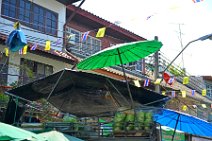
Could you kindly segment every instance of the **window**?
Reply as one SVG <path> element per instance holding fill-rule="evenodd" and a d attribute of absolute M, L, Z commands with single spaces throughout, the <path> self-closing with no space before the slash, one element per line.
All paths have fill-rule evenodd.
<path fill-rule="evenodd" d="M 82 49 L 83 51 L 88 53 L 89 54 L 93 54 L 101 50 L 101 41 L 93 37 L 89 36 L 88 36 L 85 42 L 82 42 Z"/>
<path fill-rule="evenodd" d="M 35 4 L 28 0 L 2 0 L 2 13 L 3 17 L 8 18 L 10 18 L 15 21 L 19 20 L 22 24 L 26 25 L 40 31 L 51 35 L 55 35 L 57 34 L 57 30 L 58 14 L 54 12 Z"/>
<path fill-rule="evenodd" d="M 132 70 L 139 71 L 137 72 L 142 72 L 142 67 L 143 69 L 142 65 L 143 67 L 143 59 L 141 59 L 141 60 L 129 63 L 128 63 L 124 65 L 127 69 Z"/>
<path fill-rule="evenodd" d="M 45 77 L 53 73 L 53 68 L 52 66 L 37 62 L 30 60 L 26 60 L 28 59 L 21 58 L 20 75 L 21 77 L 20 81 L 24 84 L 29 82 L 35 79 L 36 79 L 40 78 Z"/>
<path fill-rule="evenodd" d="M 143 67 L 142 68 L 143 65 L 143 59 L 140 60 L 136 62 L 135 70 L 138 71 L 142 72 L 143 70 L 142 71 Z"/>
<path fill-rule="evenodd" d="M 212 85 L 211 85 L 207 83 L 206 82 L 206 86 L 207 94 L 206 92 L 207 96 L 209 96 L 211 99 L 212 97 Z"/>
<path fill-rule="evenodd" d="M 16 0 L 3 0 L 2 5 L 2 14 L 9 17 L 14 18 L 16 17 L 15 12 L 16 14 L 16 4 L 17 4 Z"/>
<path fill-rule="evenodd" d="M 82 40 L 83 33 L 74 29 L 70 28 L 71 27 L 66 27 L 66 34 L 68 45 L 68 47 L 67 48 L 73 51 L 80 52 L 84 54 L 89 55 L 93 54 L 101 50 L 101 40 L 98 39 L 91 36 L 87 36 L 87 40 L 82 42 L 81 38 Z"/>
<path fill-rule="evenodd" d="M 67 32 L 66 36 L 67 34 L 67 40 L 69 47 L 73 48 L 74 46 L 74 49 L 79 50 L 80 50 L 80 32 L 71 28 L 66 28 L 66 34 Z"/>
<path fill-rule="evenodd" d="M 29 1 L 24 0 L 20 0 L 19 6 L 19 10 L 16 11 L 19 11 L 18 15 L 18 19 L 26 24 L 29 24 L 30 22 L 30 15 L 31 5 Z"/>

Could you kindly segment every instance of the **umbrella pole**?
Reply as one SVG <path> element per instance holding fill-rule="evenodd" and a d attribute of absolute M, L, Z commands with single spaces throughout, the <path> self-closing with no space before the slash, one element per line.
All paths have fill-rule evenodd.
<path fill-rule="evenodd" d="M 179 120 L 180 115 L 179 113 L 177 119 L 176 123 L 172 137 L 172 141 L 174 141 L 174 138 L 176 130 Z"/>
<path fill-rule="evenodd" d="M 59 82 L 63 75 L 65 71 L 65 68 L 63 71 L 56 82 L 48 96 L 46 100 L 48 101 L 50 97 L 58 85 Z"/>
<path fill-rule="evenodd" d="M 134 107 L 135 109 L 134 104 L 131 92 L 128 81 L 127 80 L 126 74 L 124 68 L 120 54 L 119 48 L 118 50 L 117 48 L 118 55 L 120 60 L 121 66 L 123 73 L 127 86 L 128 92 L 130 97 L 131 103 L 131 108 L 134 109 Z"/>

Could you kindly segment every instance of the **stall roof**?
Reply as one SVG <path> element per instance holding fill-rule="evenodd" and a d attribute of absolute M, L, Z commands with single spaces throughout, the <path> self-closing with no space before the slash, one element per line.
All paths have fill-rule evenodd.
<path fill-rule="evenodd" d="M 27 99 L 27 100 L 34 101 L 42 98 L 46 98 L 51 104 L 63 112 L 70 113 L 80 117 L 89 116 L 101 115 L 105 113 L 109 113 L 117 111 L 118 108 L 123 107 L 129 106 L 129 100 L 128 93 L 125 82 L 107 77 L 95 74 L 84 72 L 65 69 L 42 79 L 37 80 L 28 84 L 18 87 L 8 91 L 7 93 L 16 96 Z M 131 84 L 130 85 L 132 95 L 135 103 L 140 104 L 145 104 L 152 103 L 148 106 L 161 106 L 166 102 L 168 98 L 153 91 L 145 89 L 141 87 L 137 87 Z M 55 84 L 58 82 L 57 87 Z"/>

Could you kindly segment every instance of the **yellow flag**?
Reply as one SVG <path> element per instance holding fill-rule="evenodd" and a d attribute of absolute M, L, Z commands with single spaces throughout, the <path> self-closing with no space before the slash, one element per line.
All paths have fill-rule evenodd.
<path fill-rule="evenodd" d="M 23 48 L 23 55 L 27 54 L 28 45 L 25 45 Z"/>
<path fill-rule="evenodd" d="M 185 111 L 187 110 L 187 106 L 185 105 L 183 105 L 182 110 Z"/>
<path fill-rule="evenodd" d="M 98 38 L 104 37 L 106 29 L 106 27 L 102 27 L 104 28 L 99 28 L 98 33 L 97 31 L 96 37 L 100 37 Z"/>
<path fill-rule="evenodd" d="M 141 87 L 140 82 L 139 84 L 139 80 L 133 80 L 134 83 L 136 87 Z"/>
<path fill-rule="evenodd" d="M 9 49 L 7 48 L 3 49 L 5 50 L 5 56 L 9 56 Z"/>
<path fill-rule="evenodd" d="M 156 81 L 154 83 L 154 84 L 159 85 L 160 84 L 162 79 L 160 78 L 156 79 Z"/>
<path fill-rule="evenodd" d="M 207 108 L 206 104 L 202 104 L 200 105 L 204 108 Z"/>
<path fill-rule="evenodd" d="M 202 92 L 202 96 L 206 96 L 206 92 L 207 93 L 206 89 L 203 89 Z"/>
<path fill-rule="evenodd" d="M 164 91 L 162 91 L 162 95 L 166 95 L 166 92 Z"/>
<path fill-rule="evenodd" d="M 20 26 L 20 23 L 19 22 L 15 22 L 13 26 L 15 30 L 16 29 Z"/>
<path fill-rule="evenodd" d="M 48 41 L 46 41 L 45 49 L 43 49 L 47 51 L 51 49 L 51 43 L 48 39 Z"/>
<path fill-rule="evenodd" d="M 189 77 L 184 77 L 183 80 L 183 84 L 188 84 L 189 82 Z"/>
<path fill-rule="evenodd" d="M 186 98 L 186 91 L 181 91 L 183 99 L 184 98 Z"/>

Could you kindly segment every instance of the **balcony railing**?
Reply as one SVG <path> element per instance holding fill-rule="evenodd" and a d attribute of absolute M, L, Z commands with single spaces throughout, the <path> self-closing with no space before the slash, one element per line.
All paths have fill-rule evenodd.
<path fill-rule="evenodd" d="M 40 38 L 37 36 L 33 36 L 34 31 L 30 31 L 32 32 L 26 32 L 31 34 L 26 34 L 25 32 L 25 36 L 28 43 L 36 44 L 40 47 L 41 45 L 41 47 L 45 47 L 45 46 L 47 39 L 41 38 Z M 59 39 L 55 38 L 53 41 L 53 39 L 49 40 L 51 41 L 51 48 L 58 49 L 58 50 L 62 50 L 63 44 L 61 43 L 57 43 Z M 8 36 L 13 29 L 11 28 L 12 30 L 11 31 L 7 28 L 3 28 L 6 26 L 12 26 L 4 23 L 0 23 L 0 25 L 4 25 L 2 26 L 0 26 L 0 33 L 5 35 Z M 47 34 L 46 36 L 48 36 Z M 24 33 L 24 30 L 23 31 Z M 62 43 L 62 40 L 61 41 Z"/>

